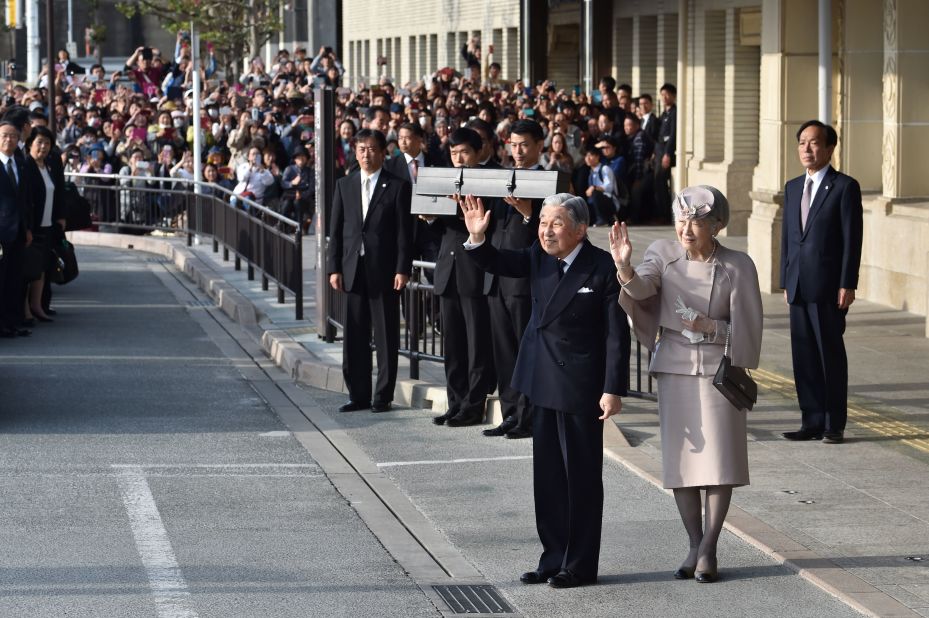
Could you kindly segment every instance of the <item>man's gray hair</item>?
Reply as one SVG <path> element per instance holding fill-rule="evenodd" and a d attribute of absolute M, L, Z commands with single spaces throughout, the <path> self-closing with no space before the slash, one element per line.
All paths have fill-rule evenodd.
<path fill-rule="evenodd" d="M 556 193 L 544 199 L 542 206 L 563 206 L 576 226 L 589 224 L 589 216 L 588 205 L 584 199 L 569 193 Z"/>

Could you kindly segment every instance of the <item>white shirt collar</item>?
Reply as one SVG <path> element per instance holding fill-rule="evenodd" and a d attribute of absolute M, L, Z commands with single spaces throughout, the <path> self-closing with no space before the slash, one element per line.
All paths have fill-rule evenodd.
<path fill-rule="evenodd" d="M 564 270 L 570 269 L 570 267 L 583 247 L 584 241 L 583 239 L 562 261 L 567 264 L 567 268 Z"/>
<path fill-rule="evenodd" d="M 379 168 L 378 170 L 369 176 L 363 170 L 359 170 L 362 186 L 366 177 L 371 179 L 370 185 L 372 192 L 378 181 L 380 173 L 382 168 Z"/>
<path fill-rule="evenodd" d="M 0 161 L 5 167 L 9 159 L 14 159 L 14 156 L 11 155 L 9 156 L 1 152 L 0 153 Z"/>
<path fill-rule="evenodd" d="M 814 198 L 826 175 L 831 168 L 831 164 L 827 164 L 826 166 L 811 175 L 807 171 L 806 178 L 812 178 L 813 182 L 811 189 L 811 202 Z M 806 179 L 804 181 L 806 184 Z"/>
<path fill-rule="evenodd" d="M 424 154 L 422 150 L 416 157 L 412 157 L 406 153 L 402 153 L 405 158 L 407 166 L 409 166 L 412 160 L 415 159 L 417 160 L 420 167 L 424 166 Z"/>

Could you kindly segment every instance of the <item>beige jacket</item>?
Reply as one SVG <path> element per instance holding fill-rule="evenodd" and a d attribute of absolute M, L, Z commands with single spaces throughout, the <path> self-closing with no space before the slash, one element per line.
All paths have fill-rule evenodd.
<path fill-rule="evenodd" d="M 763 313 L 757 273 L 753 262 L 747 254 L 719 246 L 714 260 L 708 263 L 687 260 L 684 248 L 676 240 L 660 240 L 651 244 L 646 251 L 643 263 L 636 267 L 636 275 L 622 287 L 619 302 L 631 319 L 638 340 L 654 353 L 649 370 L 653 373 L 671 373 L 689 375 L 714 375 L 722 356 L 727 325 L 731 327 L 729 354 L 735 367 L 757 368 L 760 357 Z M 681 334 L 683 327 L 680 315 L 675 312 L 675 304 L 678 297 L 688 306 L 717 321 L 719 336 L 714 340 L 694 344 Z"/>

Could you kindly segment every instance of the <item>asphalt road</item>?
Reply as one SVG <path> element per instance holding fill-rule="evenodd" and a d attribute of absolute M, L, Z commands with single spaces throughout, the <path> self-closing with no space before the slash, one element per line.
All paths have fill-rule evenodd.
<path fill-rule="evenodd" d="M 436 609 L 375 538 L 313 460 L 243 376 L 243 369 L 255 366 L 248 357 L 219 350 L 207 310 L 175 281 L 167 267 L 147 254 L 81 248 L 81 277 L 56 291 L 57 322 L 37 327 L 32 337 L 0 341 L 0 593 L 0 616 L 216 617 L 293 616 L 436 616 Z"/>

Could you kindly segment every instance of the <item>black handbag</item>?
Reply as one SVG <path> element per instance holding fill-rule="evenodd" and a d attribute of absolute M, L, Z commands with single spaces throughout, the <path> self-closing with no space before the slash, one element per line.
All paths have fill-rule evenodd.
<path fill-rule="evenodd" d="M 54 251 L 56 257 L 60 259 L 64 266 L 62 273 L 62 280 L 55 282 L 63 285 L 75 279 L 79 275 L 79 270 L 76 256 L 73 244 L 62 238 L 60 244 L 56 245 Z"/>
<path fill-rule="evenodd" d="M 93 225 L 91 204 L 87 199 L 80 194 L 78 189 L 72 182 L 66 182 L 63 188 L 64 217 L 66 221 L 66 231 L 80 230 L 88 228 Z"/>
<path fill-rule="evenodd" d="M 733 366 L 729 354 L 729 341 L 731 326 L 727 326 L 727 331 L 723 357 L 713 379 L 713 384 L 721 394 L 725 396 L 733 406 L 740 410 L 750 411 L 757 400 L 757 386 L 747 369 Z"/>

